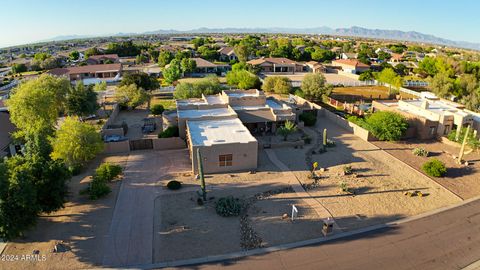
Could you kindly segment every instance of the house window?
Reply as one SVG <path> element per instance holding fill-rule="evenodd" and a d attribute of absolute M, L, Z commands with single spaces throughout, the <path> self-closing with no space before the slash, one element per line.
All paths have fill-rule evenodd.
<path fill-rule="evenodd" d="M 219 166 L 221 167 L 232 166 L 233 155 L 231 154 L 227 154 L 225 155 L 219 155 Z"/>
<path fill-rule="evenodd" d="M 436 127 L 430 127 L 429 134 L 431 136 L 435 135 L 436 131 Z"/>
<path fill-rule="evenodd" d="M 450 133 L 450 125 L 447 125 L 445 126 L 444 135 L 448 135 L 446 134 Z"/>

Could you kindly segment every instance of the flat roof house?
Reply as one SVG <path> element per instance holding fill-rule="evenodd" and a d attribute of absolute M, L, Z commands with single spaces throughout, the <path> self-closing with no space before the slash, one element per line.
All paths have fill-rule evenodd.
<path fill-rule="evenodd" d="M 363 63 L 356 59 L 339 59 L 337 60 L 333 60 L 332 62 L 332 66 L 336 66 L 341 67 L 342 71 L 355 74 L 361 73 L 370 69 L 369 65 Z"/>
<path fill-rule="evenodd" d="M 180 137 L 186 139 L 189 147 L 192 161 L 192 170 L 197 173 L 196 149 L 200 147 L 204 164 L 204 172 L 210 173 L 256 169 L 257 165 L 258 143 L 251 133 L 260 133 L 275 132 L 277 126 L 288 120 L 295 121 L 296 115 L 292 112 L 292 108 L 284 103 L 271 98 L 267 98 L 262 91 L 253 89 L 249 90 L 225 90 L 216 95 L 204 96 L 195 99 L 177 100 L 177 120 Z"/>
<path fill-rule="evenodd" d="M 463 127 L 470 125 L 475 128 L 479 124 L 475 125 L 475 116 L 462 109 L 464 108 L 458 104 L 436 98 L 421 98 L 423 99 L 407 100 L 401 100 L 397 102 L 379 101 L 374 101 L 372 104 L 374 110 L 389 111 L 394 111 L 403 115 L 408 119 L 410 126 L 414 127 L 415 131 L 413 135 L 420 139 L 431 139 L 449 134 L 453 130 L 458 130 Z"/>
<path fill-rule="evenodd" d="M 296 72 L 303 72 L 304 68 L 304 65 L 295 61 L 285 58 L 265 58 L 263 57 L 258 59 L 254 59 L 247 62 L 247 64 L 260 68 L 261 72 L 266 73 L 289 73 L 293 74 Z"/>
<path fill-rule="evenodd" d="M 83 66 L 79 66 L 64 68 L 57 68 L 49 71 L 50 74 L 58 76 L 65 76 L 69 78 L 72 83 L 77 81 L 82 80 L 84 84 L 94 84 L 102 81 L 111 82 L 119 80 L 121 75 L 122 69 L 122 65 L 119 63 L 115 63 L 113 64 L 89 65 Z"/>

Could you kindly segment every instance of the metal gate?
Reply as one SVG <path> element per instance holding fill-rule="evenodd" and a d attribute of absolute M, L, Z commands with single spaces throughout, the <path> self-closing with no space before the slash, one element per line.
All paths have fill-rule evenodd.
<path fill-rule="evenodd" d="M 130 140 L 130 149 L 131 151 L 138 150 L 142 150 L 153 149 L 153 140 L 151 139 L 140 139 L 138 140 Z"/>

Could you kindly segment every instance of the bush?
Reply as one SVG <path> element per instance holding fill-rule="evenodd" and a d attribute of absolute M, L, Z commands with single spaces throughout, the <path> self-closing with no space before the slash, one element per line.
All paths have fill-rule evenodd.
<path fill-rule="evenodd" d="M 305 96 L 302 90 L 300 89 L 295 89 L 294 94 L 295 95 L 299 97 L 304 98 Z"/>
<path fill-rule="evenodd" d="M 462 127 L 460 131 L 459 137 L 457 141 L 456 138 L 456 130 L 452 130 L 447 136 L 447 138 L 451 141 L 456 142 L 462 144 L 466 133 L 467 128 L 463 127 Z M 474 149 L 476 149 L 480 148 L 480 142 L 474 135 L 473 131 L 471 130 L 467 139 L 467 145 L 470 147 Z"/>
<path fill-rule="evenodd" d="M 352 166 L 348 165 L 343 167 L 343 171 L 345 175 L 349 175 L 353 173 L 353 171 Z"/>
<path fill-rule="evenodd" d="M 413 150 L 413 154 L 417 156 L 426 157 L 428 157 L 429 153 L 428 151 L 422 148 L 416 148 Z"/>
<path fill-rule="evenodd" d="M 105 181 L 96 177 L 93 177 L 92 181 L 90 183 L 88 188 L 87 189 L 87 195 L 88 193 L 91 200 L 95 200 L 105 196 L 111 192 L 111 188 L 107 185 Z"/>
<path fill-rule="evenodd" d="M 237 216 L 241 213 L 243 206 L 243 204 L 240 199 L 231 196 L 227 197 L 224 197 L 219 199 L 215 204 L 216 213 L 219 215 L 224 217 Z"/>
<path fill-rule="evenodd" d="M 167 188 L 171 190 L 177 190 L 181 188 L 182 186 L 181 182 L 180 182 L 176 180 L 172 180 L 167 183 Z"/>
<path fill-rule="evenodd" d="M 160 133 L 158 135 L 159 138 L 163 138 L 178 137 L 179 135 L 179 131 L 177 126 L 171 126 L 169 127 Z"/>
<path fill-rule="evenodd" d="M 315 114 L 311 112 L 304 112 L 299 116 L 299 120 L 304 122 L 305 126 L 314 126 L 316 122 L 317 119 Z"/>
<path fill-rule="evenodd" d="M 432 159 L 428 161 L 422 166 L 423 171 L 428 175 L 434 177 L 441 177 L 445 175 L 447 171 L 447 168 L 446 168 L 444 163 L 437 159 Z"/>
<path fill-rule="evenodd" d="M 110 181 L 114 179 L 119 175 L 122 173 L 122 167 L 118 165 L 114 164 L 107 163 L 103 163 L 96 169 L 94 177 L 101 180 L 105 182 Z"/>
<path fill-rule="evenodd" d="M 405 133 L 408 128 L 408 124 L 406 118 L 400 114 L 392 112 L 384 111 L 380 111 L 372 114 L 366 120 L 367 128 L 374 136 L 380 140 L 393 141 L 400 140 Z"/>
<path fill-rule="evenodd" d="M 163 105 L 159 104 L 154 104 L 156 105 L 151 106 L 150 110 L 153 115 L 161 115 L 164 111 L 165 110 Z"/>

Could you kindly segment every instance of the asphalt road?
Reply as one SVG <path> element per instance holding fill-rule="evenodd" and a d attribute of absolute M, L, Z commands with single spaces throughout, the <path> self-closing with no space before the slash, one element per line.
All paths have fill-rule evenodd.
<path fill-rule="evenodd" d="M 450 269 L 461 269 L 480 259 L 480 199 L 467 204 L 429 216 L 383 229 L 328 242 L 322 244 L 275 252 L 228 261 L 185 267 L 185 269 L 285 269 L 385 269 L 433 269 L 437 270 Z"/>

